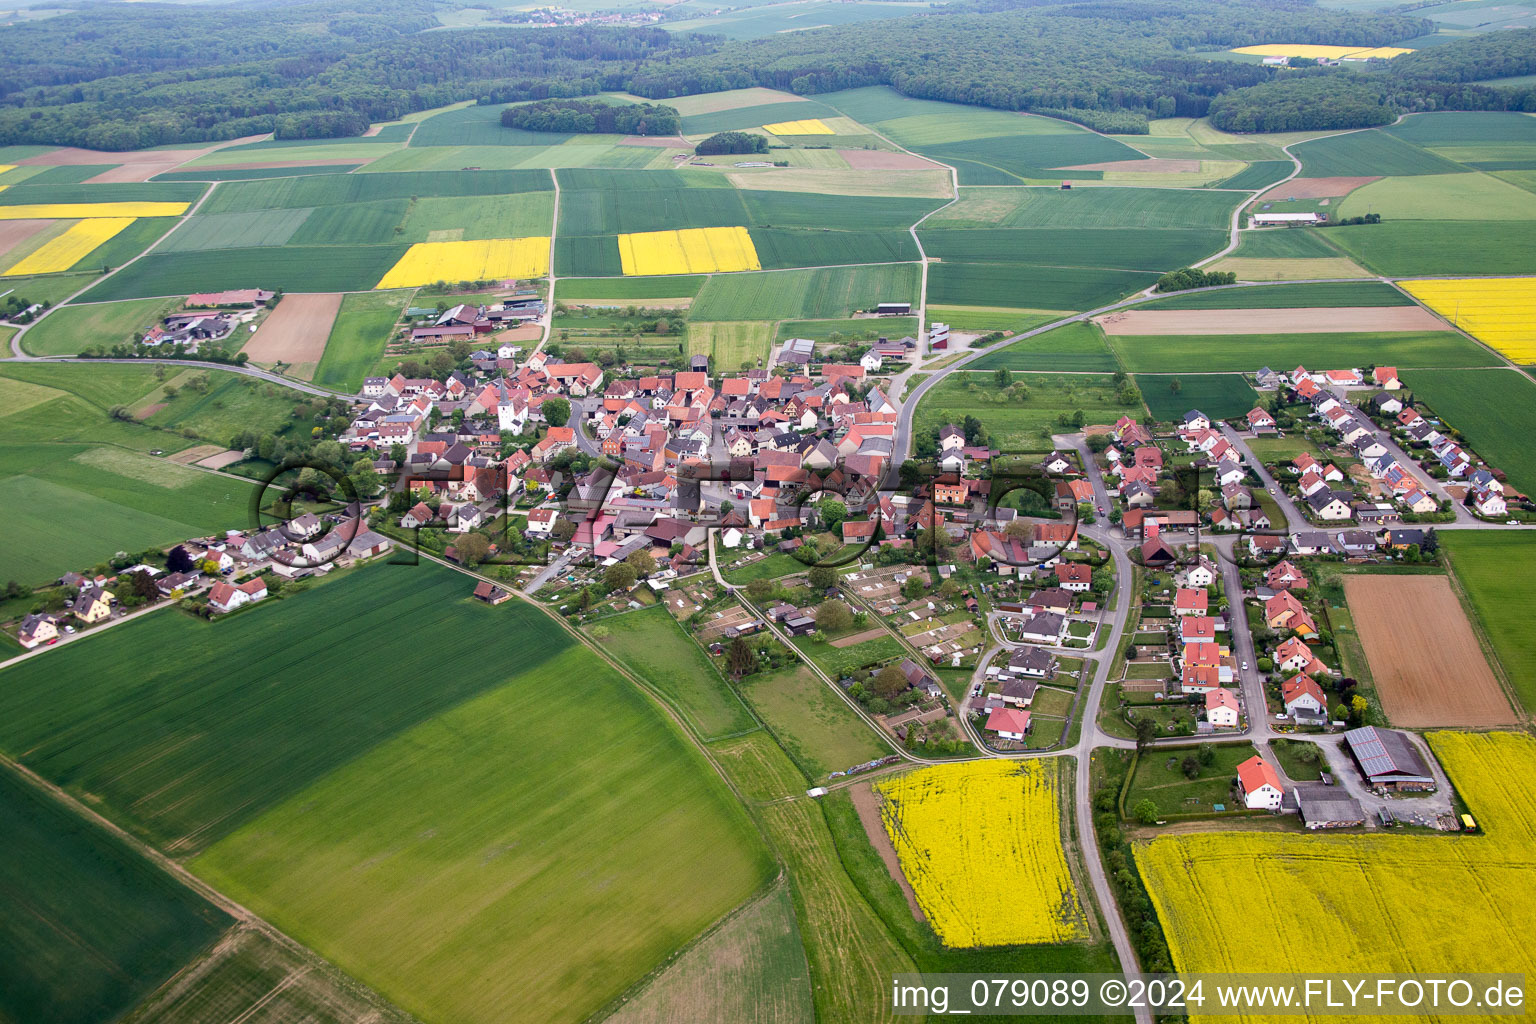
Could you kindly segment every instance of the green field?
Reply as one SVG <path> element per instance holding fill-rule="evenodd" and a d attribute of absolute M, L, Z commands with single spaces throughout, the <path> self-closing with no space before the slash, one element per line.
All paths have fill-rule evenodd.
<path fill-rule="evenodd" d="M 750 233 L 761 267 L 769 270 L 844 264 L 889 263 L 918 259 L 918 250 L 910 234 L 904 230 L 857 231 L 849 230 L 772 229 L 753 227 Z"/>
<path fill-rule="evenodd" d="M 767 882 L 774 867 L 746 815 L 706 762 L 642 695 L 584 647 L 568 645 L 554 656 L 463 669 L 494 684 L 370 744 L 227 837 L 192 862 L 195 871 L 422 1019 L 501 1022 L 515 1004 L 517 1015 L 544 1021 L 581 1021 L 604 1006 Z M 508 638 L 520 656 L 538 636 L 564 636 L 537 612 L 519 605 L 520 623 L 489 607 L 480 625 Z M 434 629 L 469 605 L 467 578 L 446 571 L 457 599 L 438 603 Z M 440 671 L 398 674 L 399 663 L 382 658 L 373 665 L 399 680 L 433 678 L 433 691 L 445 685 Z M 393 570 L 419 588 L 421 569 Z M 470 635 L 461 619 L 440 635 Z"/>
<path fill-rule="evenodd" d="M 326 174 L 345 174 L 356 170 L 362 164 L 329 164 L 297 167 L 254 167 L 239 169 L 212 169 L 169 172 L 157 175 L 153 180 L 170 182 L 193 181 L 221 182 L 269 178 Z"/>
<path fill-rule="evenodd" d="M 775 124 L 786 121 L 834 117 L 839 116 L 837 111 L 819 102 L 809 99 L 756 105 L 685 116 L 682 120 L 682 132 L 686 135 L 708 135 L 728 130 L 757 128 L 767 124 Z"/>
<path fill-rule="evenodd" d="M 737 913 L 672 964 L 606 1021 L 610 1024 L 663 1024 L 688 1019 L 706 1008 L 712 1018 L 725 1021 L 749 1020 L 763 1024 L 798 1024 L 815 1019 L 809 970 L 796 921 L 790 887 L 785 883 Z"/>
<path fill-rule="evenodd" d="M 1536 259 L 1536 235 L 1528 222 L 1478 221 L 1385 221 L 1380 224 L 1327 228 L 1327 237 L 1368 268 L 1389 276 L 1526 274 Z"/>
<path fill-rule="evenodd" d="M 666 609 L 659 605 L 603 620 L 602 625 L 611 635 L 601 641 L 602 648 L 655 688 L 707 740 L 750 731 L 758 726 L 748 709 L 726 683 L 702 649 L 681 628 Z"/>
<path fill-rule="evenodd" d="M 994 370 L 998 368 L 1013 370 L 1114 371 L 1118 366 L 1106 342 L 1102 331 L 1095 325 L 1082 321 L 1076 321 L 1037 336 L 1016 342 L 980 358 L 967 366 L 972 370 Z"/>
<path fill-rule="evenodd" d="M 930 319 L 948 323 L 960 330 L 983 332 L 1002 331 L 1006 334 L 1018 333 L 1062 318 L 1063 314 L 1056 311 L 977 306 L 949 306 L 929 305 L 927 309 Z"/>
<path fill-rule="evenodd" d="M 1048 254 L 1054 265 L 1077 268 L 1103 268 L 1136 271 L 1166 270 L 1184 266 L 1220 249 L 1227 238 L 1223 232 L 1207 229 L 1159 229 L 1155 228 L 1091 229 L 1056 227 L 1005 229 L 928 229 L 926 225 L 919 232 L 927 254 L 950 263 L 1015 262 L 1024 254 Z"/>
<path fill-rule="evenodd" d="M 919 276 L 917 264 L 894 264 L 890 265 L 753 273 L 724 274 L 711 276 L 692 305 L 692 317 L 707 321 L 730 320 L 816 319 L 845 317 L 884 301 L 915 301 Z"/>
<path fill-rule="evenodd" d="M 924 395 L 915 414 L 914 431 L 924 431 L 950 423 L 959 423 L 965 415 L 976 415 L 987 426 L 993 447 L 1026 451 L 1041 450 L 1040 444 L 1049 447 L 1051 434 L 1070 432 L 1072 428 L 1061 425 L 1058 416 L 1082 410 L 1086 424 L 1110 424 L 1124 414 L 1140 420 L 1143 413 L 1142 405 L 1128 406 L 1118 404 L 1111 375 L 1026 373 L 1015 374 L 1015 381 L 1028 387 L 1029 398 L 1017 402 L 998 389 L 992 373 L 958 372 L 947 377 Z"/>
<path fill-rule="evenodd" d="M 33 303 L 47 302 L 56 305 L 69 296 L 89 283 L 93 275 L 82 273 L 69 273 L 26 277 L 0 277 L 0 293 L 14 293 L 16 297 L 26 299 Z"/>
<path fill-rule="evenodd" d="M 34 184 L 28 181 L 0 192 L 0 206 L 59 203 L 137 202 L 182 202 L 190 204 L 196 201 L 205 189 L 203 185 L 195 183 L 108 183 L 87 185 L 74 183 Z"/>
<path fill-rule="evenodd" d="M 958 228 L 1040 228 L 1061 227 L 1123 230 L 1133 228 L 1187 229 L 1194 228 L 1225 229 L 1241 197 L 1211 191 L 1146 188 L 1087 188 L 1067 191 L 1051 188 L 962 188 L 960 200 L 929 217 L 922 228 L 926 245 L 929 229 Z"/>
<path fill-rule="evenodd" d="M 281 246 L 286 243 L 313 212 L 313 208 L 288 209 L 209 214 L 200 213 L 189 218 L 157 248 L 157 252 L 182 252 L 241 247 Z"/>
<path fill-rule="evenodd" d="M 1499 220 L 1530 221 L 1536 218 L 1536 195 L 1486 173 L 1459 173 L 1384 178 L 1353 191 L 1340 205 L 1338 216 L 1342 218 L 1377 213 L 1386 219 L 1470 221 L 1477 220 Z"/>
<path fill-rule="evenodd" d="M 931 265 L 928 300 L 942 305 L 1064 309 L 1073 311 L 1096 309 L 1156 283 L 1157 273 L 1004 263 L 944 263 Z"/>
<path fill-rule="evenodd" d="M 1532 593 L 1532 580 L 1536 578 L 1536 538 L 1526 533 L 1499 533 L 1449 530 L 1439 532 L 1441 545 L 1477 619 L 1492 645 L 1506 676 L 1526 712 L 1536 712 L 1536 629 L 1526 612 Z"/>
<path fill-rule="evenodd" d="M 1520 113 L 1459 111 L 1411 114 L 1400 123 L 1381 131 L 1414 144 L 1425 146 L 1438 146 L 1481 143 L 1536 142 L 1536 120 Z M 1461 5 L 1462 10 L 1476 9 L 1471 5 Z"/>
<path fill-rule="evenodd" d="M 318 176 L 239 182 L 220 187 L 199 211 L 206 214 L 317 207 L 419 197 L 450 197 L 491 196 L 552 190 L 553 184 L 548 172 L 507 170 L 465 171 L 453 170 Z"/>
<path fill-rule="evenodd" d="M 345 295 L 313 380 L 319 386 L 355 391 L 382 356 L 392 331 L 412 293 L 409 289 Z"/>
<path fill-rule="evenodd" d="M 1246 229 L 1241 231 L 1239 245 L 1233 256 L 1240 258 L 1274 259 L 1279 258 L 1334 258 L 1340 256 L 1340 252 L 1327 243 L 1328 231 L 1312 229 L 1266 229 Z"/>
<path fill-rule="evenodd" d="M 293 246 L 221 249 L 203 252 L 150 253 L 85 294 L 85 301 L 93 302 L 152 296 L 183 296 L 194 292 L 259 286 L 270 290 L 303 291 L 350 291 L 371 289 L 406 251 L 406 244 L 392 245 L 348 246 Z"/>
<path fill-rule="evenodd" d="M 63 306 L 52 311 L 24 335 L 24 348 L 33 355 L 67 355 L 98 347 L 105 348 L 133 342 L 135 334 L 143 331 L 180 306 L 179 299 L 144 299 L 122 302 Z"/>
<path fill-rule="evenodd" d="M 1240 374 L 1203 374 L 1183 376 L 1138 373 L 1135 379 L 1150 412 L 1159 422 L 1178 422 L 1190 409 L 1199 409 L 1214 419 L 1237 417 L 1247 413 L 1257 404 L 1258 395 Z M 1176 393 L 1171 386 L 1176 380 L 1180 387 Z"/>
<path fill-rule="evenodd" d="M 831 771 L 841 770 L 889 753 L 888 745 L 806 666 L 794 666 L 769 675 L 746 676 L 739 684 L 743 695 L 797 764 L 811 780 L 823 778 Z"/>
<path fill-rule="evenodd" d="M 212 387 L 204 394 L 189 389 L 181 390 L 176 398 L 147 416 L 146 423 L 178 432 L 189 431 L 203 439 L 226 444 L 238 433 L 247 430 L 277 433 L 293 422 L 293 404 L 299 397 L 295 392 L 242 375 L 214 374 Z"/>
<path fill-rule="evenodd" d="M 1294 165 L 1288 160 L 1261 160 L 1253 163 L 1248 167 L 1234 175 L 1216 184 L 1216 188 L 1227 189 L 1258 190 L 1274 184 L 1286 178 L 1290 173 Z"/>
<path fill-rule="evenodd" d="M 231 923 L 230 919 L 121 841 L 40 792 L 8 769 L 0 773 L 0 821 L 5 821 L 6 851 L 0 862 L 0 1002 L 0 1019 L 17 1022 L 46 1020 L 55 1024 L 86 1024 L 117 1019 L 177 971 Z"/>
<path fill-rule="evenodd" d="M 1144 336 L 1115 335 L 1108 342 L 1127 370 L 1143 373 L 1168 372 L 1232 371 L 1253 372 L 1263 366 L 1287 366 L 1318 364 L 1359 366 L 1381 364 L 1405 367 L 1472 367 L 1497 365 L 1497 359 L 1488 350 L 1459 334 L 1448 331 L 1271 335 Z"/>
<path fill-rule="evenodd" d="M 1294 146 L 1291 151 L 1302 161 L 1302 177 L 1328 177 L 1395 176 L 1456 173 L 1465 169 L 1461 166 L 1380 130 L 1369 130 L 1328 137 Z"/>
<path fill-rule="evenodd" d="M 677 276 L 577 279 L 561 277 L 556 286 L 556 301 L 561 302 L 580 302 L 584 300 L 610 300 L 643 305 L 646 299 L 692 298 L 702 288 L 707 278 L 701 275 Z"/>
<path fill-rule="evenodd" d="M 331 580 L 298 597 L 273 602 L 221 622 L 205 623 L 170 609 L 78 641 L 8 670 L 0 702 L 0 746 L 40 774 L 89 799 L 107 814 L 172 853 L 184 855 L 204 849 L 386 741 L 504 683 L 513 671 L 533 672 L 572 643 L 537 611 L 521 603 L 494 609 L 472 600 L 465 576 L 425 563 L 411 568 L 379 565 Z M 496 633 L 517 650 L 516 670 L 481 657 L 443 673 L 440 651 L 408 629 L 373 630 L 378 622 L 421 623 L 447 637 Z M 192 650 L 218 651 L 219 657 L 187 658 Z M 68 689 L 57 686 L 60 677 L 74 680 Z M 578 716 L 550 716 L 575 723 Z"/>
<path fill-rule="evenodd" d="M 1536 449 L 1530 442 L 1536 434 L 1536 383 L 1524 373 L 1511 370 L 1408 371 L 1403 380 L 1420 403 L 1427 404 L 1434 412 L 1463 435 L 1465 443 L 1492 466 L 1503 469 L 1513 487 L 1525 493 L 1536 493 Z"/>
<path fill-rule="evenodd" d="M 795 646 L 834 679 L 839 679 L 859 669 L 890 661 L 904 656 L 907 652 L 893 634 L 844 647 L 834 647 L 829 643 L 814 637 L 794 639 Z"/>
<path fill-rule="evenodd" d="M 895 340 L 916 334 L 918 327 L 916 317 L 882 317 L 878 318 L 809 320 L 789 320 L 778 323 L 776 343 L 792 338 L 805 338 L 822 342 L 835 341 L 833 334 L 839 335 L 844 343 L 860 340 L 871 341 L 881 338 Z M 943 319 L 935 314 L 933 319 Z"/>
<path fill-rule="evenodd" d="M 1377 281 L 1337 282 L 1269 285 L 1259 287 L 1226 288 L 1198 291 L 1139 304 L 1136 309 L 1246 309 L 1392 306 L 1414 305 L 1413 300 L 1391 285 Z"/>
<path fill-rule="evenodd" d="M 95 272 L 118 267 L 146 250 L 175 225 L 176 218 L 163 217 L 159 218 L 138 218 L 117 234 L 78 261 L 72 269 L 78 271 Z"/>
<path fill-rule="evenodd" d="M 773 343 L 773 325 L 767 322 L 735 321 L 712 323 L 695 321 L 687 324 L 687 341 L 689 354 L 709 355 L 712 373 L 735 372 L 743 368 L 759 367 L 765 363 Z"/>

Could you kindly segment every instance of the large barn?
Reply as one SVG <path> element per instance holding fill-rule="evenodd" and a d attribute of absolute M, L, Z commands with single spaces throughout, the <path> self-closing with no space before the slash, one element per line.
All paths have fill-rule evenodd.
<path fill-rule="evenodd" d="M 1347 731 L 1344 735 L 1345 743 L 1366 781 L 1371 784 L 1409 790 L 1434 790 L 1436 783 L 1429 767 L 1419 752 L 1403 733 L 1367 726 Z"/>

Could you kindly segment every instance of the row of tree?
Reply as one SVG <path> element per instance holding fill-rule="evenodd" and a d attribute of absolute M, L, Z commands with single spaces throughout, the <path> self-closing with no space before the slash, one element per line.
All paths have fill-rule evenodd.
<path fill-rule="evenodd" d="M 768 140 L 763 135 L 738 131 L 728 131 L 715 134 L 701 141 L 695 148 L 696 155 L 749 154 L 765 154 L 769 152 Z"/>

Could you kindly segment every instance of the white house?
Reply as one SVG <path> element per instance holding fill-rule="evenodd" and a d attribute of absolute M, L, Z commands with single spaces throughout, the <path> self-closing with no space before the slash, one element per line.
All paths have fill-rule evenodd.
<path fill-rule="evenodd" d="M 883 362 L 882 356 L 875 350 L 871 349 L 860 358 L 860 364 L 866 372 L 871 373 L 877 372 L 882 368 Z"/>
<path fill-rule="evenodd" d="M 547 536 L 552 532 L 558 517 L 558 510 L 550 508 L 537 508 L 529 511 L 525 533 L 531 535 L 540 537 Z"/>
<path fill-rule="evenodd" d="M 1257 755 L 1240 764 L 1237 769 L 1239 784 L 1244 795 L 1246 806 L 1251 809 L 1279 809 L 1283 798 L 1283 787 L 1273 766 Z"/>
<path fill-rule="evenodd" d="M 1236 728 L 1239 723 L 1239 706 L 1236 697 L 1230 689 L 1219 687 L 1205 694 L 1206 719 L 1215 728 Z"/>
<path fill-rule="evenodd" d="M 1299 713 L 1315 716 L 1322 714 L 1326 709 L 1326 695 L 1316 681 L 1304 675 L 1299 675 L 1282 683 L 1281 694 L 1286 713 L 1294 717 Z"/>

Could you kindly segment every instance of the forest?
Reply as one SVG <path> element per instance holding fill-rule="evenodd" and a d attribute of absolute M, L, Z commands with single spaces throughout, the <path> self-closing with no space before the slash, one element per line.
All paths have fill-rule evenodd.
<path fill-rule="evenodd" d="M 681 131 L 681 116 L 675 108 L 658 104 L 615 104 L 593 99 L 549 99 L 509 108 L 503 111 L 501 119 L 502 126 L 531 131 L 588 134 L 596 133 L 647 136 L 676 135 Z"/>
<path fill-rule="evenodd" d="M 221 140 L 270 131 L 285 139 L 360 135 L 369 123 L 468 99 L 487 104 L 580 97 L 624 89 L 652 100 L 755 85 L 809 94 L 882 83 L 914 97 L 1045 113 L 1114 133 L 1144 133 L 1148 118 L 1211 115 L 1233 131 L 1365 127 L 1416 109 L 1536 109 L 1536 89 L 1471 85 L 1488 77 L 1536 73 L 1536 30 L 1493 33 L 1421 50 L 1366 74 L 1350 68 L 1293 71 L 1198 55 L 1266 41 L 1388 46 L 1432 31 L 1432 23 L 1411 15 L 1329 11 L 1302 0 L 1086 0 L 958 0 L 931 13 L 737 41 L 656 27 L 436 30 L 432 0 L 315 0 L 291 5 L 247 4 L 176 7 L 173 19 L 159 5 L 110 5 L 0 28 L 0 144 L 64 144 L 111 150 Z"/>
<path fill-rule="evenodd" d="M 746 132 L 728 131 L 715 134 L 699 142 L 695 149 L 696 155 L 751 154 L 765 154 L 769 152 L 768 140 L 762 135 Z"/>

